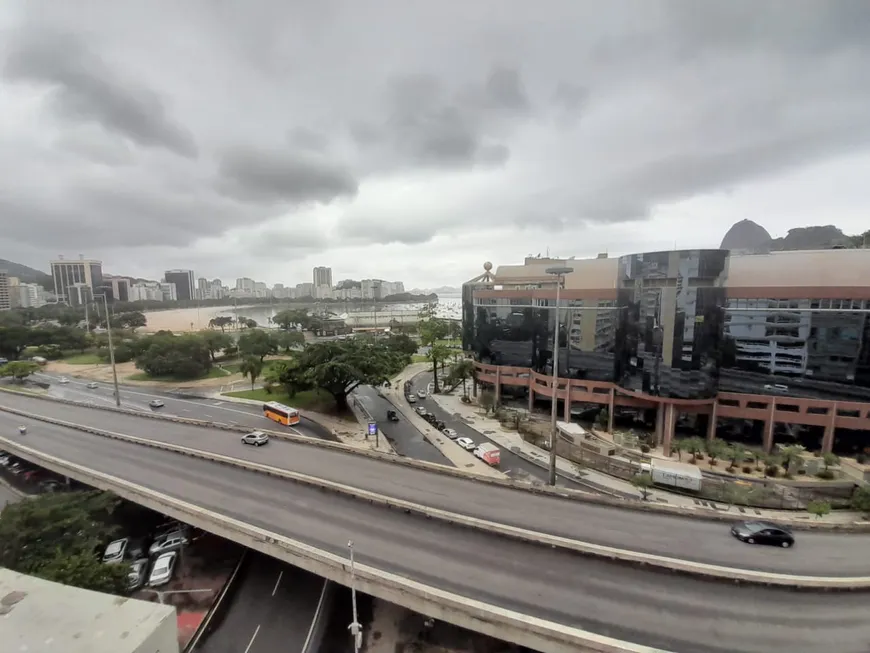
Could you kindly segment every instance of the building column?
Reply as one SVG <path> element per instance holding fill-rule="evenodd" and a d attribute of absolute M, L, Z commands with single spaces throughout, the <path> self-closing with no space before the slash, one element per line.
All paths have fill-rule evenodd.
<path fill-rule="evenodd" d="M 831 453 L 832 451 L 835 435 L 836 428 L 837 406 L 837 402 L 834 402 L 831 412 L 829 423 L 826 425 L 822 441 L 821 452 L 822 454 Z"/>
<path fill-rule="evenodd" d="M 609 397 L 608 411 L 608 415 L 607 432 L 613 434 L 613 426 L 615 407 L 615 388 L 611 387 Z"/>
<path fill-rule="evenodd" d="M 718 399 L 714 398 L 712 406 L 712 411 L 709 420 L 707 436 L 707 441 L 711 442 L 716 438 L 717 417 Z"/>
<path fill-rule="evenodd" d="M 763 451 L 768 454 L 772 451 L 774 443 L 775 410 L 775 400 L 771 399 L 770 413 L 768 418 L 765 422 L 765 430 L 763 438 Z"/>
<path fill-rule="evenodd" d="M 533 410 L 534 400 L 534 389 L 535 381 L 533 375 L 530 369 L 529 379 L 528 394 L 529 398 L 528 403 L 528 410 L 531 415 Z"/>
<path fill-rule="evenodd" d="M 670 457 L 671 453 L 671 446 L 675 429 L 676 417 L 676 411 L 673 404 L 667 404 L 665 411 L 664 424 L 664 432 L 662 444 L 663 454 L 666 457 Z"/>
<path fill-rule="evenodd" d="M 500 370 L 500 366 L 496 367 L 495 380 L 495 388 L 494 392 L 495 400 L 495 406 L 500 405 L 501 393 Z"/>
<path fill-rule="evenodd" d="M 566 383 L 564 406 L 564 421 L 570 424 L 571 420 L 571 382 L 569 378 Z"/>
<path fill-rule="evenodd" d="M 654 445 L 657 446 L 662 443 L 664 435 L 664 419 L 666 404 L 658 403 L 656 410 L 656 422 L 654 438 Z"/>

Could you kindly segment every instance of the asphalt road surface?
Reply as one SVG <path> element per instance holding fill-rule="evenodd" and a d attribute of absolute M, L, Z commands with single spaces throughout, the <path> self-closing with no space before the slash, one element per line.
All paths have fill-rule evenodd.
<path fill-rule="evenodd" d="M 327 429 L 304 419 L 300 424 L 294 427 L 283 427 L 265 418 L 259 406 L 211 398 L 198 397 L 181 391 L 161 391 L 146 387 L 119 385 L 122 408 L 147 413 L 154 412 L 186 418 L 208 420 L 253 428 L 285 429 L 296 434 L 327 439 L 332 439 Z M 37 374 L 38 380 L 51 382 L 48 390 L 49 396 L 95 405 L 115 407 L 113 383 L 98 382 L 98 387 L 94 389 L 87 388 L 88 381 L 68 377 L 68 383 L 59 383 L 60 375 Z M 149 402 L 155 399 L 161 399 L 165 405 L 160 408 L 150 408 Z"/>
<path fill-rule="evenodd" d="M 866 653 L 870 635 L 866 601 L 853 594 L 801 593 L 754 587 L 741 587 L 640 570 L 420 518 L 267 476 L 158 450 L 145 450 L 140 446 L 51 425 L 31 422 L 33 436 L 26 436 L 29 446 L 89 468 L 118 476 L 208 509 L 304 542 L 341 556 L 346 554 L 346 542 L 353 538 L 359 562 L 463 595 L 548 620 L 671 651 L 698 653 L 768 653 L 772 651 Z M 782 560 L 801 550 L 800 546 L 793 550 L 768 552 Z M 705 545 L 691 538 L 684 544 L 697 550 Z M 5 433 L 14 422 L 4 418 L 0 428 Z M 756 547 L 737 546 L 735 550 L 751 553 Z M 265 459 L 274 456 L 275 449 L 261 451 Z M 247 633 L 251 638 L 257 626 L 252 620 Z M 619 518 L 611 510 L 611 521 Z"/>
<path fill-rule="evenodd" d="M 228 610 L 219 626 L 197 650 L 201 653 L 271 653 L 279 651 L 289 653 L 302 653 L 316 613 L 330 608 L 321 604 L 326 580 L 270 557 L 251 551 Z"/>
<path fill-rule="evenodd" d="M 455 429 L 461 437 L 467 437 L 477 443 L 489 442 L 499 447 L 501 454 L 501 461 L 500 470 L 504 472 L 511 478 L 515 480 L 522 480 L 547 484 L 550 475 L 547 470 L 507 449 L 466 424 L 461 417 L 445 410 L 429 397 L 430 387 L 433 378 L 431 373 L 422 373 L 412 380 L 412 388 L 415 393 L 422 390 L 428 394 L 426 399 L 418 399 L 416 405 L 421 405 L 440 419 L 449 427 Z M 557 475 L 557 486 L 575 489 L 596 490 L 600 488 L 591 483 L 579 483 L 562 475 Z M 607 494 L 614 493 L 608 489 Z M 630 497 L 635 498 L 636 494 Z"/>
<path fill-rule="evenodd" d="M 359 386 L 355 391 L 360 401 L 366 408 L 371 416 L 378 422 L 378 426 L 382 434 L 386 435 L 395 450 L 399 455 L 448 466 L 453 466 L 452 462 L 447 458 L 433 445 L 423 435 L 410 421 L 400 414 L 398 422 L 390 422 L 386 416 L 387 411 L 394 408 L 388 400 L 379 395 L 377 390 L 370 386 Z"/>
<path fill-rule="evenodd" d="M 156 421 L 142 417 L 61 404 L 28 397 L 2 393 L 0 406 L 10 405 L 33 412 L 153 440 L 178 443 L 195 449 L 262 463 L 437 508 L 546 533 L 650 553 L 727 566 L 795 574 L 841 576 L 870 575 L 870 535 L 798 532 L 796 548 L 786 550 L 743 544 L 731 537 L 726 523 L 620 509 L 500 487 L 338 451 L 273 439 L 266 448 L 242 446 L 236 433 Z M 23 436 L 31 446 L 41 446 L 45 433 L 57 433 L 57 427 L 0 411 L 0 432 L 18 438 L 16 427 L 23 422 L 28 425 L 28 435 Z M 91 435 L 108 450 L 116 441 Z M 157 451 L 139 448 L 143 460 Z"/>

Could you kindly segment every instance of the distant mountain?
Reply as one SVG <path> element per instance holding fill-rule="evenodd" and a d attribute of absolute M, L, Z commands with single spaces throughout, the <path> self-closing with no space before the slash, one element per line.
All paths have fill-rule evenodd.
<path fill-rule="evenodd" d="M 17 277 L 24 283 L 35 283 L 40 285 L 47 289 L 53 289 L 53 280 L 50 274 L 8 260 L 0 259 L 0 270 L 5 270 L 10 277 Z"/>
<path fill-rule="evenodd" d="M 772 238 L 767 230 L 753 221 L 744 219 L 734 224 L 728 231 L 722 241 L 720 248 L 730 250 L 735 253 L 764 253 L 772 251 L 786 251 L 861 247 L 864 236 L 849 236 L 833 225 L 803 227 L 790 229 L 785 237 Z"/>
<path fill-rule="evenodd" d="M 457 295 L 462 293 L 461 288 L 446 286 L 429 289 L 414 289 L 409 292 L 412 294 L 433 294 L 446 295 L 453 294 Z"/>

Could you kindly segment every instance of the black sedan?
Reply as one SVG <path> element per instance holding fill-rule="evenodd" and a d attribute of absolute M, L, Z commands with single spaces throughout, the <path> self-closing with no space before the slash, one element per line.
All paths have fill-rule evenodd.
<path fill-rule="evenodd" d="M 741 541 L 750 544 L 763 544 L 787 548 L 791 547 L 796 543 L 792 534 L 788 529 L 773 523 L 764 521 L 746 521 L 734 524 L 731 529 L 732 535 Z"/>

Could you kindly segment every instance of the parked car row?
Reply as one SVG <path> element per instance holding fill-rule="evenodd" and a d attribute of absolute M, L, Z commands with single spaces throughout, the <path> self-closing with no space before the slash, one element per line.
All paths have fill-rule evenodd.
<path fill-rule="evenodd" d="M 103 553 L 102 561 L 107 564 L 129 564 L 128 589 L 134 591 L 145 586 L 155 588 L 169 583 L 173 576 L 180 551 L 190 543 L 190 530 L 188 526 L 175 522 L 171 522 L 154 532 L 153 537 L 126 537 L 110 542 Z"/>
<path fill-rule="evenodd" d="M 65 484 L 63 480 L 52 472 L 43 469 L 4 451 L 0 451 L 0 466 L 7 473 L 28 484 L 39 492 L 52 492 L 61 490 L 65 488 Z"/>
<path fill-rule="evenodd" d="M 446 425 L 443 421 L 435 417 L 432 413 L 425 409 L 425 407 L 420 406 L 415 409 L 420 416 L 434 427 L 440 431 L 442 431 L 445 429 Z"/>

